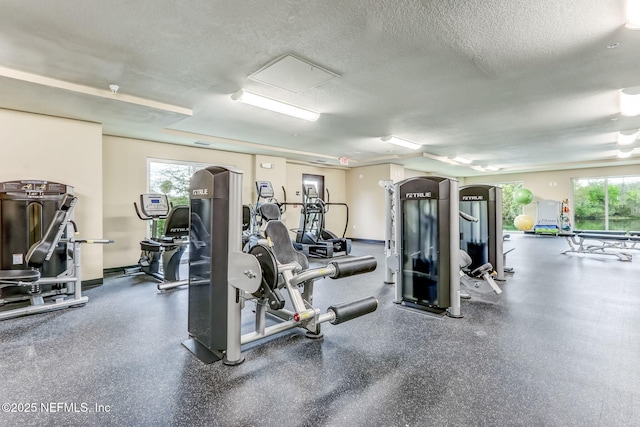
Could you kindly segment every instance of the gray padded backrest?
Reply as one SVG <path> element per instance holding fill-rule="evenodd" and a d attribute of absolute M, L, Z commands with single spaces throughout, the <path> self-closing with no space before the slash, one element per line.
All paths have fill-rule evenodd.
<path fill-rule="evenodd" d="M 277 204 L 271 203 L 264 203 L 259 206 L 259 212 L 262 217 L 267 221 L 279 220 L 281 215 L 280 209 Z"/>
<path fill-rule="evenodd" d="M 280 221 L 269 221 L 265 229 L 265 234 L 271 241 L 273 245 L 272 249 L 278 262 L 284 264 L 295 262 L 301 265 L 304 270 L 308 269 L 309 265 L 306 257 L 303 253 L 298 251 L 294 248 L 286 226 Z"/>

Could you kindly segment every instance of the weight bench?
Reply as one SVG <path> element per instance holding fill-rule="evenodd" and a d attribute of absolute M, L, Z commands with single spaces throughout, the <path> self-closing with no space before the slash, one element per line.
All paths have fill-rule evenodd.
<path fill-rule="evenodd" d="M 622 261 L 632 261 L 632 254 L 626 252 L 632 250 L 640 250 L 636 245 L 640 242 L 640 236 L 631 235 L 633 236 L 604 233 L 571 233 L 563 235 L 570 248 L 562 252 L 562 254 L 573 253 L 615 256 Z M 598 242 L 597 244 L 588 244 L 592 240 Z"/>
<path fill-rule="evenodd" d="M 26 294 L 0 299 L 0 306 L 7 304 L 26 300 L 30 300 L 29 306 L 0 311 L 0 320 L 57 309 L 83 305 L 88 302 L 88 298 L 81 295 L 80 272 L 80 251 L 79 244 L 84 243 L 112 243 L 107 240 L 81 240 L 71 237 L 61 238 L 66 229 L 71 234 L 75 229 L 75 225 L 70 218 L 78 198 L 69 194 L 65 194 L 59 207 L 41 239 L 30 247 L 25 256 L 25 264 L 31 269 L 0 270 L 0 288 L 15 287 L 27 288 Z M 59 242 L 71 243 L 73 247 L 72 251 L 67 251 L 66 256 L 71 265 L 67 270 L 56 277 L 41 277 L 40 269 L 46 261 L 50 260 Z M 66 286 L 48 291 L 43 291 L 42 286 L 50 284 L 66 284 Z M 45 302 L 44 298 L 50 296 L 54 298 L 54 302 Z"/>

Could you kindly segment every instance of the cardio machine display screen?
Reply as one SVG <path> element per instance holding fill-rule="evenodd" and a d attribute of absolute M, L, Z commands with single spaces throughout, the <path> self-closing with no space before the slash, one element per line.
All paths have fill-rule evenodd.
<path fill-rule="evenodd" d="M 402 265 L 403 285 L 403 300 L 426 305 L 437 305 L 438 300 L 437 289 L 439 271 L 438 270 L 438 201 L 434 199 L 417 199 L 403 201 L 402 237 Z"/>

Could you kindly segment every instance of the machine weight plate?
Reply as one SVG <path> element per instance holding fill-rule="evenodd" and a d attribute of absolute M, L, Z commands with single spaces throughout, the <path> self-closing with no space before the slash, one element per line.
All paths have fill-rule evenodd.
<path fill-rule="evenodd" d="M 277 262 L 273 253 L 269 248 L 261 244 L 259 244 L 249 249 L 249 254 L 255 256 L 259 263 L 262 270 L 262 282 L 263 286 L 268 286 L 271 290 L 275 289 L 277 285 L 278 275 Z M 255 297 L 262 297 L 263 291 L 260 289 L 253 294 Z"/>

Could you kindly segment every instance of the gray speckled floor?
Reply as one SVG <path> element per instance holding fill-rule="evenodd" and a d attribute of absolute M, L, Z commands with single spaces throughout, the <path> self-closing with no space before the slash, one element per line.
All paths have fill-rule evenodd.
<path fill-rule="evenodd" d="M 341 280 L 326 280 L 316 285 L 315 305 L 325 311 L 329 305 L 374 294 L 382 304 L 375 313 L 341 325 L 323 325 L 324 340 L 310 341 L 300 333 L 285 334 L 245 351 L 246 361 L 241 366 L 204 365 L 180 344 L 187 336 L 187 289 L 159 294 L 154 283 L 142 276 L 106 278 L 105 285 L 86 291 L 91 301 L 84 307 L 0 321 L 0 403 L 37 404 L 36 412 L 19 414 L 0 412 L 0 425 L 77 425 L 300 426 L 623 426 L 638 425 L 640 406 L 640 253 L 631 264 L 614 259 L 560 255 L 565 246 L 564 239 L 515 235 L 505 246 L 518 248 L 508 256 L 508 265 L 517 269 L 502 286 L 504 293 L 499 297 L 490 295 L 463 302 L 464 320 L 430 316 L 392 304 L 393 288 L 384 284 L 382 264 L 376 272 Z M 353 254 L 373 254 L 382 262 L 382 245 L 354 243 Z"/>

